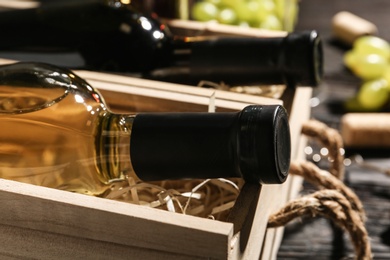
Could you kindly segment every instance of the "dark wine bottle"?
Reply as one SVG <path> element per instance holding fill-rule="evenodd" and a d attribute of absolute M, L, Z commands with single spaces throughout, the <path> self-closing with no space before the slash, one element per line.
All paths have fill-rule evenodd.
<path fill-rule="evenodd" d="M 19 63 L 0 66 L 0 177 L 43 186 L 94 195 L 100 194 L 109 188 L 110 182 L 131 177 L 136 180 L 151 181 L 173 179 L 193 179 L 238 177 L 250 182 L 276 184 L 284 182 L 287 178 L 290 162 L 290 130 L 286 112 L 282 106 L 276 105 L 261 106 L 257 105 L 248 106 L 239 112 L 193 113 L 159 113 L 115 114 L 107 108 L 101 95 L 84 80 L 68 70 L 45 64 L 31 63 Z"/>
<path fill-rule="evenodd" d="M 156 13 L 158 16 L 166 18 L 176 18 L 186 20 L 190 18 L 190 9 L 194 1 L 195 0 L 156 0 L 132 0 L 131 3 L 136 9 L 141 11 L 146 14 Z"/>
<path fill-rule="evenodd" d="M 157 71 L 168 68 L 174 72 L 167 75 L 198 83 L 201 79 L 217 82 L 223 81 L 228 84 L 250 84 L 255 83 L 317 86 L 321 80 L 323 63 L 321 39 L 316 31 L 312 31 L 291 33 L 284 37 L 263 38 L 231 37 L 214 37 L 210 39 L 188 38 L 179 38 L 172 36 L 167 28 L 154 17 L 144 15 L 136 10 L 129 4 L 116 0 L 92 0 L 80 1 L 70 0 L 43 4 L 38 8 L 0 12 L 0 29 L 2 33 L 0 50 L 33 50 L 48 51 L 77 50 L 84 59 L 87 69 L 123 72 L 137 72 L 146 77 L 164 79 Z"/>

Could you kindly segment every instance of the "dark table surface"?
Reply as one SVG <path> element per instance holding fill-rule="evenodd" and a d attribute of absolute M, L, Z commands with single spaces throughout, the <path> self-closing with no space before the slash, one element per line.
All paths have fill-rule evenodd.
<path fill-rule="evenodd" d="M 343 67 L 342 58 L 347 49 L 335 43 L 331 30 L 331 18 L 340 11 L 349 11 L 375 24 L 378 28 L 380 37 L 390 41 L 390 0 L 340 0 L 336 1 L 322 0 L 301 0 L 300 5 L 299 21 L 295 30 L 315 29 L 319 32 L 324 42 L 324 80 L 321 86 L 314 91 L 314 96 L 319 98 L 320 104 L 312 108 L 312 117 L 326 123 L 330 126 L 338 129 L 343 112 L 337 109 L 338 103 L 354 95 L 360 82 Z M 362 201 L 368 218 L 366 223 L 366 227 L 370 238 L 374 259 L 390 259 L 390 177 L 376 171 L 363 169 L 355 166 L 346 168 L 346 184 L 353 189 Z M 284 237 L 278 255 L 278 259 L 341 259 L 353 257 L 354 251 L 347 234 L 333 229 L 328 220 L 321 218 L 315 218 L 286 226 Z M 360 151 L 364 156 L 366 161 L 381 167 L 390 168 L 390 150 L 380 151 Z M 307 194 L 315 191 L 312 186 L 305 184 L 302 193 Z"/>

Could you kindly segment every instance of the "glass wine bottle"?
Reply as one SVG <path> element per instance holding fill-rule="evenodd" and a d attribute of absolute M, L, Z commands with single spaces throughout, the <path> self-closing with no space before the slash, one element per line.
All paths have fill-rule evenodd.
<path fill-rule="evenodd" d="M 321 38 L 316 31 L 293 32 L 284 37 L 257 38 L 253 37 L 215 37 L 209 38 L 172 36 L 167 27 L 155 17 L 144 15 L 133 8 L 129 1 L 111 0 L 92 0 L 82 1 L 71 0 L 46 3 L 36 8 L 0 12 L 0 29 L 2 33 L 0 48 L 3 52 L 21 50 L 27 51 L 52 52 L 75 50 L 82 56 L 86 69 L 133 73 L 138 73 L 145 77 L 159 80 L 192 84 L 197 84 L 202 80 L 217 82 L 224 82 L 228 85 L 247 84 L 277 84 L 317 86 L 322 79 L 323 59 Z"/>
<path fill-rule="evenodd" d="M 239 177 L 249 182 L 272 183 L 281 183 L 287 178 L 290 160 L 290 138 L 289 125 L 286 112 L 282 106 L 276 105 L 261 106 L 257 105 L 248 106 L 239 112 L 195 113 L 157 113 L 117 114 L 110 112 L 100 94 L 84 80 L 68 70 L 42 63 L 17 63 L 0 67 L 0 178 L 9 179 L 54 188 L 87 194 L 98 195 L 105 191 L 113 181 L 124 179 L 129 176 L 137 180 L 150 181 L 193 178 L 197 179 Z"/>
<path fill-rule="evenodd" d="M 176 18 L 186 20 L 190 19 L 190 9 L 194 1 L 192 0 L 174 0 L 176 1 L 168 0 L 132 0 L 131 3 L 136 9 L 141 11 L 146 14 L 156 13 L 158 16 L 166 18 Z"/>

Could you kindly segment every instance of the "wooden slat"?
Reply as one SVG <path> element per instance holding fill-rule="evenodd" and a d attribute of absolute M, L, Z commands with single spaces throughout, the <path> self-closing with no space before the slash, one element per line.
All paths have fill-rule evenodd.
<path fill-rule="evenodd" d="M 231 25 L 220 24 L 214 21 L 208 22 L 200 22 L 187 20 L 173 19 L 167 19 L 162 22 L 167 24 L 170 29 L 175 35 L 192 36 L 199 36 L 218 35 L 222 36 L 224 35 L 229 36 L 233 35 L 236 36 L 259 37 L 277 37 L 286 36 L 287 32 L 283 31 L 279 31 L 244 27 L 239 27 Z"/>
<path fill-rule="evenodd" d="M 182 260 L 205 259 L 207 258 L 180 254 L 176 254 L 165 251 L 161 251 L 121 245 L 107 242 L 73 237 L 60 234 L 5 225 L 0 225 L 0 259 L 4 260 L 11 259 L 64 259 L 155 259 L 175 259 Z"/>
<path fill-rule="evenodd" d="M 304 87 L 298 87 L 296 90 L 293 103 L 289 112 L 289 118 L 291 137 L 291 145 L 292 149 L 291 160 L 305 160 L 304 147 L 307 141 L 305 137 L 302 136 L 301 132 L 302 124 L 310 118 L 310 111 L 309 102 L 308 102 L 312 95 L 312 88 Z M 302 182 L 302 177 L 289 175 L 288 180 L 283 185 L 283 189 L 278 193 L 279 197 L 278 201 L 273 202 L 273 211 L 269 212 L 271 214 L 281 207 L 287 202 L 297 197 L 298 193 L 301 188 Z M 279 228 L 275 229 L 268 229 L 266 233 L 266 237 L 264 240 L 261 259 L 267 260 L 272 259 L 276 259 L 277 254 L 283 235 L 283 228 Z"/>
<path fill-rule="evenodd" d="M 73 237 L 77 240 L 84 239 L 113 243 L 113 249 L 119 245 L 164 251 L 175 254 L 179 254 L 222 259 L 227 257 L 227 251 L 226 246 L 231 238 L 233 230 L 233 224 L 163 211 L 137 205 L 52 189 L 6 180 L 0 179 L 0 205 L 1 209 L 0 220 L 1 225 L 14 226 L 20 229 L 31 229 L 50 234 L 54 233 L 63 236 Z"/>
<path fill-rule="evenodd" d="M 107 103 L 125 105 L 129 103 L 126 99 L 131 95 L 150 97 L 158 98 L 158 99 L 176 102 L 196 104 L 208 106 L 211 98 L 215 99 L 215 106 L 223 108 L 236 109 L 238 110 L 244 107 L 239 103 L 250 104 L 283 104 L 283 101 L 277 99 L 236 93 L 219 90 L 201 88 L 190 86 L 143 79 L 103 73 L 87 71 L 75 71 L 75 73 L 88 81 L 93 86 L 103 93 L 106 100 L 109 99 Z M 119 93 L 125 97 L 121 99 L 116 95 L 117 100 L 110 97 L 115 93 Z"/>
<path fill-rule="evenodd" d="M 25 0 L 0 0 L 0 9 L 6 8 L 9 9 L 20 9 L 35 8 L 39 6 L 40 5 L 39 1 Z"/>

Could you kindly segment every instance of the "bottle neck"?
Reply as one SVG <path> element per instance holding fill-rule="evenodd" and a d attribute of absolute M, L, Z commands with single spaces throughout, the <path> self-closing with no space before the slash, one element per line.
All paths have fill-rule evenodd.
<path fill-rule="evenodd" d="M 291 33 L 285 37 L 256 38 L 238 37 L 191 37 L 175 38 L 172 44 L 172 65 L 176 70 L 171 69 L 154 71 L 150 77 L 156 79 L 196 84 L 203 79 L 217 83 L 225 82 L 229 85 L 248 84 L 284 84 L 288 86 L 302 85 L 317 86 L 322 78 L 322 45 L 318 34 L 314 31 Z"/>
<path fill-rule="evenodd" d="M 140 114 L 135 117 L 132 134 L 130 147 L 131 151 L 131 158 L 136 174 L 142 179 L 148 181 L 154 180 L 195 178 L 199 179 L 214 178 L 241 177 L 238 167 L 237 154 L 238 149 L 236 140 L 237 132 L 237 114 L 231 113 L 223 113 L 213 114 L 209 113 L 151 114 Z"/>
<path fill-rule="evenodd" d="M 133 115 L 112 114 L 108 112 L 103 118 L 98 128 L 98 132 L 96 136 L 96 163 L 100 180 L 104 183 L 108 183 L 119 179 L 122 180 L 129 176 L 138 179 L 133 171 L 130 159 L 130 140 L 134 117 Z"/>
<path fill-rule="evenodd" d="M 137 176 L 144 181 L 149 181 L 173 179 L 186 179 L 227 178 L 236 177 L 243 178 L 247 181 L 259 183 L 281 183 L 286 179 L 290 160 L 290 135 L 286 112 L 281 106 L 249 106 L 238 113 L 157 113 L 137 114 L 134 119 L 130 143 L 130 155 L 133 168 Z"/>
<path fill-rule="evenodd" d="M 181 41 L 175 40 L 174 59 L 180 67 L 187 66 L 190 79 L 195 81 L 206 80 L 218 83 L 224 82 L 228 84 L 253 84 L 257 83 L 270 84 L 284 84 L 287 80 L 283 62 L 285 57 L 283 42 L 283 38 L 275 38 L 269 39 L 230 37 L 214 37 L 200 38 L 195 37 L 191 38 L 186 38 Z"/>

